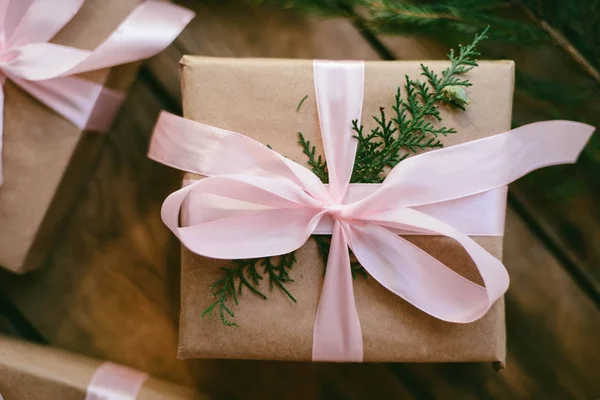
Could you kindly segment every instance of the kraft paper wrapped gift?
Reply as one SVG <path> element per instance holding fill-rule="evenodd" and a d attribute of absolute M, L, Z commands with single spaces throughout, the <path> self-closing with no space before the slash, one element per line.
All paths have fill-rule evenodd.
<path fill-rule="evenodd" d="M 4 142 L 3 155 L 4 183 L 0 190 L 0 265 L 14 272 L 22 272 L 39 266 L 48 253 L 56 244 L 60 236 L 57 232 L 66 219 L 67 211 L 70 210 L 93 166 L 103 142 L 103 135 L 90 132 L 84 132 L 17 86 L 9 78 L 4 85 Z M 104 41 L 139 4 L 139 0 L 86 0 L 79 11 L 50 42 L 87 50 L 92 50 Z M 77 76 L 103 85 L 108 88 L 124 92 L 131 84 L 135 78 L 139 62 L 90 72 Z"/>
<path fill-rule="evenodd" d="M 239 305 L 233 306 L 237 328 L 223 326 L 218 316 L 212 319 L 200 317 L 203 310 L 214 301 L 209 288 L 220 276 L 220 269 L 229 262 L 201 257 L 184 248 L 182 253 L 180 341 L 178 354 L 182 358 L 231 358 L 287 360 L 311 360 L 314 322 L 323 280 L 324 265 L 314 240 L 310 240 L 296 252 L 297 262 L 290 274 L 295 281 L 288 286 L 298 302 L 293 304 L 281 291 L 271 291 L 263 284 L 269 300 L 263 300 L 247 291 L 241 296 Z M 317 146 L 317 152 L 323 155 L 314 92 L 312 61 L 294 60 L 221 59 L 185 56 L 182 61 L 183 110 L 185 118 L 247 135 L 304 166 L 307 160 L 297 142 L 299 132 Z M 424 313 L 387 290 L 373 279 L 356 278 L 354 282 L 355 300 L 361 324 L 364 343 L 364 361 L 435 362 L 471 361 L 504 363 L 506 350 L 504 303 L 500 298 L 483 318 L 467 325 L 444 322 Z M 467 75 L 474 85 L 466 91 L 471 101 L 466 112 L 442 109 L 445 126 L 456 128 L 458 133 L 442 138 L 446 147 L 507 131 L 510 127 L 515 64 L 510 61 L 484 61 Z M 395 62 L 366 62 L 362 121 L 367 129 L 372 126 L 372 115 L 377 115 L 380 107 L 393 105 L 397 87 L 404 82 L 404 75 L 419 79 L 421 61 L 399 61 Z M 475 282 L 482 283 L 470 259 L 461 247 L 450 239 L 436 236 L 406 236 L 409 240 Z M 502 236 L 472 237 L 494 256 L 502 259 Z M 449 64 L 443 61 L 422 61 L 438 73 Z M 187 173 L 184 180 L 202 179 L 197 175 Z M 296 107 L 304 96 L 308 96 L 298 112 Z M 185 207 L 181 215 L 183 226 L 186 220 Z"/>
<path fill-rule="evenodd" d="M 7 400 L 86 400 L 86 391 L 97 369 L 104 362 L 83 356 L 44 346 L 37 345 L 11 338 L 0 336 L 0 394 Z M 192 389 L 151 377 L 144 382 L 137 396 L 137 400 L 188 400 L 205 398 Z M 126 400 L 122 397 L 114 397 L 121 399 Z"/>

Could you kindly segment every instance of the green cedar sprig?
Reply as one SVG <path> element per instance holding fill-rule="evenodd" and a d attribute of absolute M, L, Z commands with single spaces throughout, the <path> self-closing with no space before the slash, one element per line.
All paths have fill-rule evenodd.
<path fill-rule="evenodd" d="M 242 294 L 244 287 L 265 301 L 268 297 L 260 290 L 260 284 L 266 275 L 269 282 L 269 289 L 272 290 L 276 287 L 283 291 L 292 301 L 296 302 L 295 298 L 285 285 L 294 281 L 288 274 L 296 262 L 295 251 L 281 256 L 255 259 L 245 259 L 233 260 L 230 267 L 221 267 L 222 277 L 211 286 L 212 296 L 215 300 L 201 313 L 201 318 L 207 316 L 211 319 L 216 308 L 224 325 L 234 327 L 238 325 L 230 320 L 236 315 L 227 304 L 230 298 L 234 301 L 235 305 L 239 305 L 239 298 Z"/>
<path fill-rule="evenodd" d="M 443 147 L 438 137 L 456 133 L 454 129 L 443 126 L 435 127 L 433 120 L 438 123 L 442 120 L 439 109 L 440 104 L 464 110 L 469 102 L 463 89 L 473 85 L 468 80 L 460 77 L 477 66 L 477 58 L 479 54 L 475 46 L 486 37 L 487 29 L 477 35 L 469 46 L 459 46 L 458 56 L 452 49 L 448 55 L 450 66 L 442 71 L 440 76 L 421 63 L 421 75 L 426 78 L 426 82 L 412 79 L 406 75 L 403 87 L 398 87 L 395 97 L 395 102 L 391 107 L 394 113 L 391 118 L 386 115 L 385 108 L 381 107 L 379 115 L 373 116 L 376 126 L 368 133 L 364 133 L 364 126 L 352 120 L 352 127 L 358 142 L 354 168 L 350 183 L 379 183 L 383 181 L 387 168 L 392 168 L 407 157 L 411 153 Z M 310 167 L 320 178 L 327 169 L 326 162 L 320 155 L 316 155 L 315 147 L 299 133 L 299 142 L 302 146 Z"/>
<path fill-rule="evenodd" d="M 476 49 L 477 43 L 486 38 L 487 28 L 477 35 L 469 46 L 460 46 L 457 55 L 452 49 L 448 55 L 450 66 L 438 74 L 421 64 L 421 74 L 426 80 L 412 79 L 406 75 L 404 84 L 396 90 L 395 101 L 391 106 L 392 116 L 388 116 L 384 107 L 379 108 L 379 115 L 372 116 L 376 126 L 367 133 L 364 126 L 352 120 L 352 128 L 358 143 L 351 183 L 382 183 L 387 169 L 392 168 L 414 152 L 444 147 L 438 136 L 456 133 L 454 129 L 439 125 L 442 119 L 439 109 L 440 104 L 465 111 L 469 101 L 464 89 L 471 86 L 471 82 L 461 76 L 476 67 L 479 54 Z M 267 276 L 270 290 L 277 288 L 285 293 L 290 300 L 297 302 L 286 285 L 294 281 L 289 274 L 296 261 L 294 252 L 282 256 L 242 260 L 233 260 L 230 267 L 220 269 L 223 273 L 220 279 L 210 287 L 214 301 L 201 315 L 212 317 L 217 308 L 223 325 L 238 326 L 230 320 L 236 316 L 228 305 L 231 298 L 237 306 L 244 287 L 262 299 L 268 299 L 260 288 L 261 281 Z M 328 183 L 327 161 L 316 151 L 316 147 L 298 131 L 298 142 L 307 158 L 309 167 L 323 183 Z M 330 236 L 313 235 L 324 263 L 326 264 L 330 246 Z M 367 277 L 367 271 L 354 259 L 351 264 L 353 278 L 360 276 Z M 307 97 L 305 96 L 297 106 L 297 112 Z"/>
<path fill-rule="evenodd" d="M 302 133 L 298 131 L 298 135 L 299 139 L 298 142 L 302 148 L 303 152 L 307 157 L 309 166 L 314 174 L 324 183 L 329 183 L 326 162 L 321 155 L 316 155 L 316 147 L 310 143 L 310 141 L 306 140 Z"/>

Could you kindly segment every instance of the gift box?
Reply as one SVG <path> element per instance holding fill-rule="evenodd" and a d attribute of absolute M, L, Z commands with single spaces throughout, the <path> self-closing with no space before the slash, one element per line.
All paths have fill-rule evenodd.
<path fill-rule="evenodd" d="M 261 287 L 268 301 L 246 290 L 236 306 L 231 303 L 237 327 L 225 326 L 217 315 L 213 318 L 201 318 L 202 312 L 215 301 L 209 288 L 222 276 L 221 268 L 230 266 L 230 261 L 203 257 L 182 248 L 180 341 L 179 358 L 227 358 L 293 360 L 311 360 L 315 317 L 322 288 L 325 265 L 313 238 L 295 252 L 296 261 L 290 274 L 294 281 L 288 286 L 297 302 L 293 302 L 280 290 L 269 290 L 266 282 Z M 249 136 L 295 162 L 307 166 L 307 158 L 298 142 L 298 131 L 316 147 L 316 154 L 323 154 L 313 79 L 313 62 L 302 60 L 221 59 L 186 56 L 181 63 L 184 118 Z M 354 295 L 362 332 L 364 361 L 431 362 L 471 361 L 504 363 L 506 353 L 504 303 L 501 297 L 482 318 L 467 324 L 445 322 L 423 312 L 386 289 L 374 279 L 356 278 L 354 282 Z M 445 125 L 455 128 L 458 133 L 439 137 L 447 147 L 504 132 L 510 128 L 514 70 L 512 61 L 483 61 L 465 76 L 474 84 L 468 90 L 469 104 L 466 113 L 443 107 L 439 108 Z M 418 78 L 422 71 L 419 61 L 366 62 L 364 69 L 364 95 L 362 118 L 366 130 L 374 126 L 373 116 L 379 115 L 380 107 L 393 104 L 397 87 L 402 85 L 406 76 Z M 481 282 L 470 258 L 458 243 L 446 237 L 409 235 L 405 238 L 474 282 Z M 498 260 L 502 255 L 502 235 L 471 237 Z M 449 65 L 443 61 L 426 61 L 425 65 L 438 73 Z M 188 226 L 192 204 L 184 205 L 181 215 L 181 226 Z M 183 179 L 189 185 L 202 177 L 188 172 Z M 498 204 L 504 207 L 506 190 L 500 188 Z"/>
<path fill-rule="evenodd" d="M 45 346 L 38 345 L 11 338 L 0 336 L 0 394 L 6 399 L 16 400 L 45 399 L 77 400 L 92 399 L 122 399 L 157 400 L 162 399 L 185 400 L 198 399 L 203 398 L 192 389 L 148 376 L 138 371 Z M 137 395 L 123 396 L 128 385 L 132 385 Z M 113 373 L 123 381 L 106 381 L 106 377 Z M 104 396 L 93 397 L 94 387 L 103 392 Z M 108 395 L 112 390 L 114 398 Z M 136 388 L 141 384 L 141 388 Z"/>
<path fill-rule="evenodd" d="M 66 114 L 80 106 L 80 93 L 57 90 L 53 94 L 39 88 L 34 96 L 17 86 L 11 76 L 21 68 L 27 75 L 44 73 L 43 68 L 28 68 L 10 64 L 10 54 L 1 61 L 9 60 L 4 86 L 4 143 L 2 153 L 3 184 L 0 188 L 0 265 L 14 272 L 23 272 L 39 266 L 50 250 L 55 246 L 60 235 L 56 234 L 64 223 L 93 166 L 103 142 L 103 136 L 92 128 L 93 124 L 108 126 L 117 112 L 116 101 L 110 104 L 111 109 L 95 108 L 86 126 L 91 128 L 86 131 L 40 101 L 44 97 L 62 104 Z M 51 50 L 64 52 L 68 56 L 79 57 L 80 53 L 71 53 L 67 49 L 95 50 L 143 3 L 136 0 L 86 0 L 78 11 L 76 2 L 58 3 L 56 7 L 70 8 L 72 19 L 61 21 L 67 24 L 52 38 L 51 43 L 70 46 L 66 48 L 55 47 Z M 140 63 L 134 62 L 110 68 L 105 68 L 74 75 L 79 78 L 102 85 L 115 96 L 120 96 L 133 83 Z M 66 12 L 55 9 L 49 13 L 42 2 L 22 2 L 12 1 L 1 7 L 8 7 L 6 28 L 19 22 L 12 11 L 31 3 L 28 16 L 37 13 L 38 22 L 28 26 L 37 32 L 20 32 L 23 37 L 47 34 L 57 22 L 45 24 L 55 18 L 63 18 Z M 131 49 L 128 42 L 121 43 L 118 54 L 113 49 L 104 48 L 103 57 L 109 61 L 124 54 L 145 54 L 140 59 L 148 56 L 148 49 L 158 50 L 161 45 L 165 47 L 174 37 L 156 46 L 157 37 L 148 37 L 146 48 Z M 131 38 L 134 33 L 131 25 L 143 23 L 152 5 L 137 13 L 126 30 L 122 29 L 119 35 Z M 173 6 L 171 14 L 186 16 L 187 10 Z M 57 62 L 61 57 L 51 59 L 49 68 L 60 68 Z M 182 30 L 191 17 L 177 22 Z M 95 64 L 108 64 L 96 57 Z M 47 80 L 48 86 L 57 80 Z M 39 51 L 33 57 L 43 54 Z"/>

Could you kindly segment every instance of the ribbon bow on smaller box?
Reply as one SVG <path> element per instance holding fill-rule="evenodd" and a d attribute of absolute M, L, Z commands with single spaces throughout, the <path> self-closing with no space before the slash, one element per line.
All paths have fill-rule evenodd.
<path fill-rule="evenodd" d="M 72 19 L 82 6 L 85 0 L 0 0 L 0 186 L 3 182 L 1 157 L 2 145 L 4 93 L 2 87 L 8 79 L 80 128 L 100 132 L 108 130 L 124 98 L 123 93 L 108 89 L 99 84 L 71 76 L 76 74 L 115 66 L 148 58 L 163 50 L 176 38 L 193 17 L 194 13 L 184 8 L 163 1 L 146 1 L 139 5 L 104 42 L 92 51 L 84 50 L 48 42 Z"/>
<path fill-rule="evenodd" d="M 148 155 L 161 163 L 208 177 L 172 193 L 165 201 L 162 210 L 163 221 L 192 252 L 217 259 L 257 258 L 286 254 L 302 246 L 313 233 L 333 234 L 313 335 L 313 361 L 363 361 L 362 333 L 355 305 L 348 247 L 371 276 L 386 288 L 421 310 L 444 321 L 466 323 L 480 319 L 507 289 L 509 280 L 505 266 L 467 235 L 471 226 L 481 229 L 478 220 L 486 220 L 485 214 L 464 223 L 461 216 L 473 205 L 498 198 L 489 195 L 534 169 L 550 165 L 574 162 L 593 131 L 593 127 L 572 121 L 549 121 L 530 124 L 505 133 L 408 158 L 393 168 L 381 185 L 372 185 L 370 191 L 357 197 L 349 183 L 358 144 L 351 130 L 351 121 L 360 120 L 363 100 L 364 63 L 314 61 L 314 80 L 318 112 L 330 183 L 326 186 L 309 170 L 248 137 L 164 113 L 159 118 Z M 447 236 L 459 243 L 473 260 L 485 286 L 470 281 L 397 234 L 405 233 Z M 190 226 L 179 227 L 180 208 L 190 195 L 194 196 L 193 207 L 189 208 Z M 492 201 L 489 205 L 505 207 L 505 202 Z"/>

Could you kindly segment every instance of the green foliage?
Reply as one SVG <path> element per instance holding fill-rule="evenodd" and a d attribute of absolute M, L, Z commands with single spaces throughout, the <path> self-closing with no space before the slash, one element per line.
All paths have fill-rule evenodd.
<path fill-rule="evenodd" d="M 443 146 L 438 136 L 456 133 L 454 129 L 438 125 L 442 120 L 438 106 L 443 105 L 463 110 L 468 102 L 464 88 L 471 86 L 471 82 L 461 76 L 477 66 L 476 58 L 480 55 L 476 49 L 477 44 L 486 37 L 487 29 L 477 35 L 469 46 L 460 46 L 457 55 L 452 49 L 448 55 L 450 65 L 439 74 L 421 64 L 421 75 L 427 79 L 423 81 L 405 76 L 405 84 L 397 89 L 394 102 L 391 106 L 393 117 L 386 116 L 385 108 L 381 107 L 379 115 L 373 116 L 376 126 L 368 133 L 356 120 L 352 122 L 352 128 L 358 141 L 357 150 L 351 183 L 382 183 L 387 168 L 392 168 L 412 153 Z M 237 306 L 243 287 L 263 299 L 268 298 L 260 288 L 260 281 L 268 276 L 270 290 L 276 288 L 284 292 L 292 301 L 296 301 L 286 285 L 293 282 L 289 273 L 296 261 L 294 253 L 281 256 L 256 259 L 234 260 L 230 267 L 221 269 L 222 277 L 211 286 L 215 300 L 201 315 L 212 317 L 217 308 L 222 323 L 227 326 L 238 326 L 230 319 L 236 316 L 228 305 L 230 298 Z M 299 132 L 298 142 L 307 158 L 309 166 L 314 174 L 324 183 L 328 183 L 328 173 L 325 159 L 316 153 L 316 147 Z M 329 253 L 331 236 L 321 235 L 313 235 L 324 263 L 326 265 Z M 354 279 L 360 276 L 367 278 L 367 271 L 351 256 L 351 271 Z M 307 97 L 303 97 L 297 108 L 298 111 Z M 457 96 L 457 89 L 464 91 Z"/>
<path fill-rule="evenodd" d="M 308 95 L 305 95 L 301 100 L 298 105 L 296 111 L 297 112 L 299 112 L 300 109 L 305 100 L 308 98 Z"/>
<path fill-rule="evenodd" d="M 215 301 L 204 310 L 200 317 L 204 318 L 207 314 L 212 319 L 214 311 L 218 308 L 220 319 L 224 325 L 234 327 L 238 325 L 230 320 L 236 315 L 227 305 L 232 298 L 236 306 L 239 301 L 238 297 L 242 295 L 244 287 L 259 297 L 265 300 L 268 298 L 260 288 L 261 281 L 267 276 L 270 291 L 276 288 L 285 293 L 290 300 L 297 301 L 285 285 L 294 281 L 289 274 L 296 261 L 295 253 L 293 252 L 282 256 L 256 259 L 245 259 L 233 260 L 230 267 L 221 267 L 222 277 L 211 286 L 212 294 Z"/>
<path fill-rule="evenodd" d="M 308 165 L 310 166 L 313 173 L 324 183 L 328 183 L 328 175 L 326 162 L 321 155 L 316 156 L 316 147 L 310 143 L 310 141 L 306 140 L 304 136 L 301 132 L 298 132 L 299 139 L 298 142 L 302 148 L 303 152 L 307 157 L 308 161 Z"/>
<path fill-rule="evenodd" d="M 523 20 L 504 17 L 503 14 L 510 5 L 508 1 L 498 0 L 452 0 L 448 1 L 438 1 L 424 4 L 399 1 L 365 1 L 370 10 L 367 24 L 370 28 L 378 32 L 393 34 L 405 34 L 443 37 L 450 32 L 457 32 L 463 37 L 474 34 L 487 27 L 491 28 L 490 40 L 497 40 L 512 44 L 541 44 L 551 42 L 548 34 L 535 25 L 524 23 Z"/>
<path fill-rule="evenodd" d="M 390 106 L 394 115 L 390 118 L 386 115 L 385 108 L 381 107 L 379 116 L 372 116 L 377 125 L 368 133 L 364 133 L 364 126 L 359 126 L 357 121 L 353 121 L 352 125 L 358 144 L 354 168 L 351 178 L 351 183 L 382 183 L 387 168 L 392 168 L 407 157 L 411 153 L 442 147 L 439 135 L 445 136 L 456 132 L 453 128 L 435 125 L 442 120 L 438 106 L 445 105 L 464 110 L 468 100 L 463 89 L 472 86 L 470 82 L 461 76 L 477 66 L 477 58 L 480 54 L 477 50 L 477 46 L 486 36 L 488 29 L 476 35 L 472 43 L 467 46 L 460 46 L 457 55 L 452 49 L 448 56 L 451 65 L 438 74 L 421 64 L 421 75 L 427 79 L 423 81 L 405 76 L 405 82 L 402 88 L 398 87 L 395 97 L 395 103 Z M 322 181 L 326 182 L 326 163 L 321 156 L 315 154 L 315 147 L 299 132 L 299 141 L 313 171 Z M 458 89 L 462 90 L 461 97 L 455 97 Z M 453 88 L 454 95 L 449 93 L 448 88 Z"/>
<path fill-rule="evenodd" d="M 421 2 L 401 0 L 260 0 L 258 2 L 278 3 L 284 7 L 302 10 L 318 16 L 347 18 L 374 33 L 383 33 L 397 35 L 425 35 L 443 39 L 448 37 L 449 32 L 460 34 L 460 39 L 465 40 L 487 27 L 491 28 L 490 39 L 504 43 L 537 45 L 551 42 L 549 35 L 539 26 L 527 22 L 526 18 L 514 18 L 511 13 L 512 9 L 521 7 L 520 1 L 494 0 L 448 0 Z M 522 3 L 531 3 L 536 0 Z"/>
<path fill-rule="evenodd" d="M 330 249 L 331 235 L 312 235 L 317 244 L 320 255 L 325 266 L 326 267 Z M 356 260 L 351 252 L 350 256 L 351 258 L 351 270 L 352 278 L 355 279 L 359 276 L 364 278 L 368 278 L 368 273 L 360 263 Z M 324 268 L 324 275 L 326 271 Z"/>

